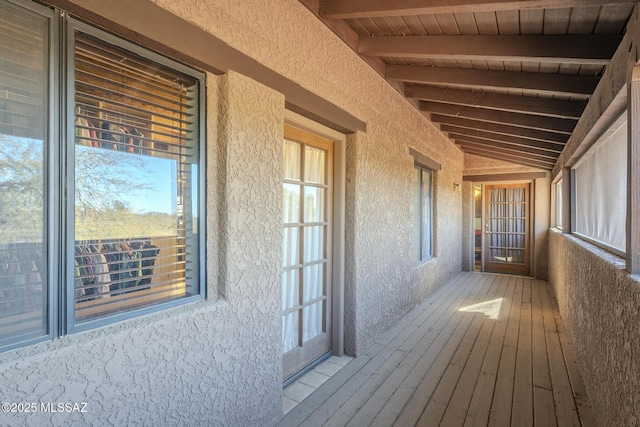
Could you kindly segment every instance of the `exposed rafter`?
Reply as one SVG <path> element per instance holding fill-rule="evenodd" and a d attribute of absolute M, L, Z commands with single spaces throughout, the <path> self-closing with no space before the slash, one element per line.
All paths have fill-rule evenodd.
<path fill-rule="evenodd" d="M 505 111 L 531 114 L 551 117 L 579 119 L 587 103 L 583 101 L 571 101 L 548 98 L 540 98 L 498 94 L 485 92 L 447 88 L 443 88 L 406 84 L 405 89 L 405 96 L 416 99 L 444 103 Z"/>
<path fill-rule="evenodd" d="M 439 103 L 428 101 L 422 101 L 420 104 L 420 109 L 427 112 L 456 117 L 460 117 L 493 123 L 497 123 L 508 124 L 532 129 L 547 130 L 559 133 L 563 133 L 569 136 L 573 130 L 576 124 L 576 120 L 560 118 L 539 116 L 534 116 L 526 114 L 501 111 L 495 111 L 479 108 L 449 104 Z"/>
<path fill-rule="evenodd" d="M 555 162 L 546 162 L 535 160 L 524 154 L 520 155 L 513 155 L 499 152 L 491 148 L 483 149 L 466 146 L 461 146 L 457 144 L 464 152 L 477 155 L 504 161 L 507 161 L 527 166 L 530 166 L 547 170 L 551 170 Z"/>
<path fill-rule="evenodd" d="M 434 114 L 430 116 L 433 121 L 437 123 L 455 126 L 466 129 L 486 131 L 495 133 L 520 137 L 549 142 L 562 144 L 566 143 L 568 136 L 565 134 L 513 126 L 462 118 Z"/>
<path fill-rule="evenodd" d="M 498 88 L 510 90 L 529 90 L 551 96 L 555 95 L 568 96 L 586 100 L 593 92 L 599 81 L 599 77 L 591 76 L 543 73 L 483 70 L 427 67 L 421 66 L 393 65 L 386 65 L 386 78 L 405 82 L 425 84 L 438 84 L 450 86 L 481 89 Z"/>
<path fill-rule="evenodd" d="M 541 160 L 551 160 L 555 161 L 557 155 L 553 152 L 542 150 L 532 147 L 526 147 L 510 145 L 495 141 L 489 141 L 471 137 L 467 135 L 459 134 L 449 134 L 449 137 L 454 140 L 459 144 L 466 144 L 470 146 L 497 149 L 509 153 L 528 153 L 532 155 L 532 157 L 538 158 Z"/>
<path fill-rule="evenodd" d="M 320 0 L 320 16 L 326 19 L 343 19 L 417 15 L 466 12 L 488 12 L 524 9 L 542 9 L 580 7 L 600 6 L 618 3 L 636 3 L 634 0 L 492 0 L 371 0 L 364 1 L 360 0 Z"/>
<path fill-rule="evenodd" d="M 511 135 L 501 134 L 483 130 L 477 130 L 449 125 L 443 124 L 440 127 L 442 131 L 450 135 L 455 134 L 462 134 L 477 139 L 520 147 L 533 147 L 554 153 L 556 156 L 561 152 L 565 145 L 561 143 L 554 143 L 532 139 Z"/>
<path fill-rule="evenodd" d="M 361 55 L 369 56 L 411 58 L 433 58 L 457 60 L 532 61 L 544 63 L 584 64 L 607 65 L 623 37 L 616 35 L 468 35 L 451 36 L 437 35 L 435 36 L 391 36 L 361 37 L 358 50 Z"/>
<path fill-rule="evenodd" d="M 625 28 L 639 0 L 299 0 L 308 8 L 412 105 L 420 111 L 465 152 L 546 169 L 557 160 L 580 119 L 612 58 L 620 48 Z"/>

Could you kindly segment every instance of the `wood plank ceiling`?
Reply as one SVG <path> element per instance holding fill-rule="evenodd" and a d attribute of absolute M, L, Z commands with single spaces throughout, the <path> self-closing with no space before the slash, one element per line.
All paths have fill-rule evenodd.
<path fill-rule="evenodd" d="M 548 170 L 552 169 L 621 40 L 637 0 L 300 0 L 348 45 L 445 133 L 466 153 L 497 159 Z"/>

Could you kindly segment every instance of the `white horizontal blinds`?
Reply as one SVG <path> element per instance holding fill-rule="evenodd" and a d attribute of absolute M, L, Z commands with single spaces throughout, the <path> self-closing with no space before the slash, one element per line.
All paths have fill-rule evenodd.
<path fill-rule="evenodd" d="M 575 223 L 573 231 L 620 252 L 624 252 L 626 247 L 626 214 L 627 192 L 627 125 L 626 114 L 623 114 L 605 133 L 580 161 L 574 168 L 575 188 Z"/>
<path fill-rule="evenodd" d="M 49 22 L 48 18 L 3 2 L 0 6 L 0 347 L 47 334 L 47 308 L 46 303 L 48 295 L 45 228 L 45 165 L 44 158 L 48 141 L 48 82 L 49 76 L 48 45 Z"/>
<path fill-rule="evenodd" d="M 197 195 L 198 129 L 198 83 L 196 79 L 85 34 L 77 33 L 75 43 L 75 244 L 74 252 L 76 320 L 84 320 L 187 296 L 198 293 Z"/>

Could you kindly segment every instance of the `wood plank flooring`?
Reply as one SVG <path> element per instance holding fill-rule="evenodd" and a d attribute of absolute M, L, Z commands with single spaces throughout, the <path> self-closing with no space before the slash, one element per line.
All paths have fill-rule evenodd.
<path fill-rule="evenodd" d="M 442 287 L 377 340 L 366 352 L 349 363 L 278 422 L 280 426 L 441 426 L 445 427 L 466 426 L 591 426 L 595 424 L 575 360 L 559 316 L 553 292 L 547 282 L 525 277 L 479 273 L 462 273 L 448 284 Z"/>

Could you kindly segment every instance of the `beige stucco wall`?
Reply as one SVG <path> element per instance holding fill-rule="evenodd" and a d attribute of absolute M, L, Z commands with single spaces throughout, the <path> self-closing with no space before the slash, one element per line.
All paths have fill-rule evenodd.
<path fill-rule="evenodd" d="M 288 0 L 231 2 L 223 0 L 195 1 L 155 0 L 158 5 L 193 23 L 266 66 L 348 112 L 366 123 L 366 130 L 350 136 L 347 143 L 347 213 L 345 307 L 346 351 L 355 356 L 369 346 L 376 337 L 412 308 L 433 289 L 461 270 L 461 194 L 453 192 L 453 182 L 461 182 L 463 156 L 461 152 L 427 120 L 302 5 Z M 436 175 L 436 259 L 414 267 L 411 257 L 411 175 L 413 160 L 407 151 L 410 146 L 444 166 Z"/>
<path fill-rule="evenodd" d="M 281 157 L 285 96 L 233 71 L 219 78 L 208 74 L 207 132 L 207 276 L 208 300 L 0 354 L 0 380 L 3 400 L 21 402 L 89 402 L 87 414 L 0 416 L 0 425 L 60 425 L 64 424 L 125 425 L 214 425 L 229 426 L 271 425 L 282 416 L 281 291 L 282 214 L 281 209 Z M 461 271 L 462 194 L 453 190 L 453 184 L 462 182 L 463 156 L 461 151 L 297 1 L 159 0 L 155 3 L 209 32 L 245 54 L 362 120 L 367 129 L 347 137 L 345 327 L 346 351 L 356 356 L 433 290 Z M 409 154 L 409 146 L 443 165 L 434 178 L 434 258 L 415 266 L 411 258 L 413 158 Z"/>
<path fill-rule="evenodd" d="M 571 339 L 593 411 L 600 426 L 636 426 L 640 424 L 640 308 L 640 278 L 627 274 L 623 259 L 572 236 L 554 230 L 550 233 L 549 256 L 549 280 L 554 289 L 565 328 Z"/>
<path fill-rule="evenodd" d="M 533 196 L 532 235 L 532 250 L 533 258 L 530 275 L 540 279 L 548 279 L 548 237 L 547 233 L 550 223 L 550 209 L 551 205 L 550 194 L 550 174 L 544 170 L 473 155 L 464 154 L 464 175 L 479 175 L 512 174 L 535 172 L 546 172 L 546 177 L 533 179 L 531 189 Z M 462 252 L 464 260 L 463 268 L 470 271 L 473 267 L 472 260 L 468 255 L 468 248 L 473 244 L 472 237 L 474 232 L 473 213 L 473 185 L 468 184 L 463 186 L 464 212 L 464 230 L 462 235 L 463 247 Z"/>
<path fill-rule="evenodd" d="M 0 414 L 0 426 L 50 426 L 71 425 L 122 426 L 135 424 L 165 426 L 177 425 L 242 426 L 272 423 L 281 416 L 281 346 L 280 342 L 281 220 L 281 163 L 284 104 L 284 96 L 237 74 L 231 73 L 222 77 L 208 75 L 207 202 L 208 300 L 35 345 L 0 355 L 1 402 L 31 402 L 42 403 L 87 402 L 86 413 L 58 414 Z"/>
<path fill-rule="evenodd" d="M 366 349 L 378 336 L 431 292 L 461 270 L 461 193 L 453 190 L 453 182 L 461 182 L 461 153 L 432 128 L 428 126 L 423 134 L 413 134 L 387 122 L 385 126 L 370 126 L 366 133 L 360 132 L 349 137 L 347 144 L 347 246 L 345 311 L 346 349 L 349 354 L 356 355 Z M 417 265 L 412 259 L 412 179 L 414 160 L 408 153 L 409 146 L 439 162 L 444 166 L 434 174 L 434 257 Z"/>

